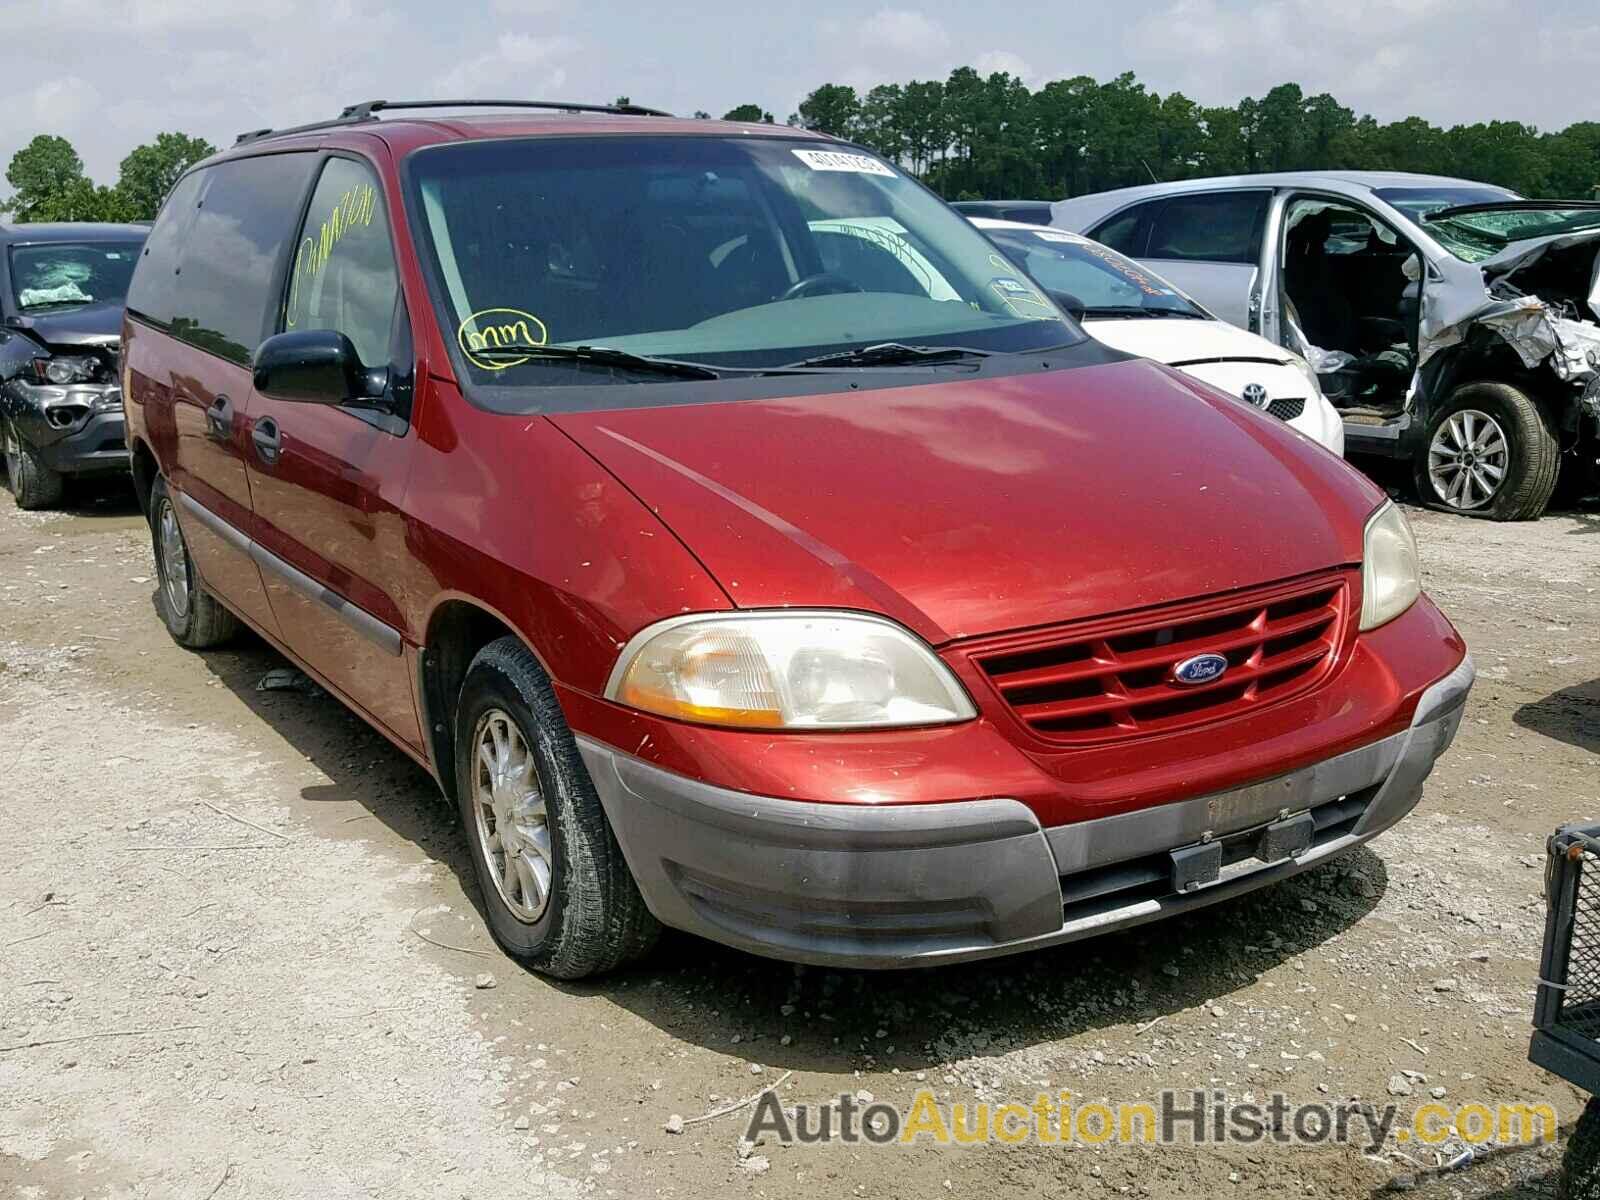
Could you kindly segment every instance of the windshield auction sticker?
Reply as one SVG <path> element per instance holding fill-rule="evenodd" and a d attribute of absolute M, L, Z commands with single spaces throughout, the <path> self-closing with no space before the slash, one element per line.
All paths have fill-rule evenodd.
<path fill-rule="evenodd" d="M 874 175 L 891 178 L 896 178 L 894 171 L 883 163 L 869 156 L 835 151 L 794 149 L 793 154 L 811 168 L 818 171 L 835 171 Z"/>
<path fill-rule="evenodd" d="M 496 371 L 519 365 L 529 360 L 529 356 L 518 356 L 515 351 L 545 345 L 548 335 L 547 328 L 538 317 L 525 311 L 509 308 L 490 308 L 474 312 L 461 322 L 458 328 L 458 343 L 466 357 L 475 365 L 485 370 Z"/>

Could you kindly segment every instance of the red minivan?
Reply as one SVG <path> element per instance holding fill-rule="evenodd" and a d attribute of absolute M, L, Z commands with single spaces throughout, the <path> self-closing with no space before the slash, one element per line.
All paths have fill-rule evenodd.
<path fill-rule="evenodd" d="M 975 228 L 890 161 L 799 129 L 670 118 L 644 109 L 531 104 L 462 117 L 423 103 L 368 102 L 323 125 L 249 135 L 179 180 L 152 231 L 129 293 L 123 357 L 129 443 L 154 542 L 161 614 L 181 645 L 206 648 L 247 624 L 424 766 L 460 808 L 493 934 L 510 954 L 568 979 L 612 967 L 646 950 L 663 924 L 780 959 L 866 968 L 943 963 L 1050 945 L 1180 912 L 1282 879 L 1359 845 L 1402 818 L 1456 731 L 1474 671 L 1461 638 L 1420 590 L 1415 544 L 1404 516 L 1358 473 L 1278 421 L 1171 369 L 1097 345 Z"/>

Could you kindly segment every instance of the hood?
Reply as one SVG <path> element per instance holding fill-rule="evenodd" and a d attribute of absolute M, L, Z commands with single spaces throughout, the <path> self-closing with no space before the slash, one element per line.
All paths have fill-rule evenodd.
<path fill-rule="evenodd" d="M 36 340 L 54 346 L 98 346 L 113 345 L 119 340 L 125 305 L 120 302 L 93 304 L 34 316 L 22 315 L 18 326 L 31 334 Z"/>
<path fill-rule="evenodd" d="M 1091 319 L 1082 322 L 1083 328 L 1098 341 L 1129 353 L 1172 365 L 1230 360 L 1250 360 L 1281 364 L 1292 363 L 1291 353 L 1259 336 L 1222 321 L 1178 318 Z"/>
<path fill-rule="evenodd" d="M 1122 611 L 1264 583 L 1359 560 L 1364 520 L 1384 497 L 1372 484 L 1272 420 L 1171 370 L 1139 359 L 1037 373 L 795 398 L 554 415 L 550 418 L 605 465 L 677 534 L 740 607 L 817 606 L 869 610 L 900 620 L 932 643 Z"/>

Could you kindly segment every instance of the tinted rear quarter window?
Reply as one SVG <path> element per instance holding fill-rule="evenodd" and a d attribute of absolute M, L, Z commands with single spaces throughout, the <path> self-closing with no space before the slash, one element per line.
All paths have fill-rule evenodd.
<path fill-rule="evenodd" d="M 1117 214 L 1089 232 L 1088 236 L 1125 255 L 1132 257 L 1143 257 L 1149 225 L 1148 217 L 1166 202 L 1156 201 L 1136 205 Z"/>
<path fill-rule="evenodd" d="M 201 169 L 180 183 L 164 209 L 150 240 L 150 251 L 136 275 L 128 306 L 182 339 L 231 361 L 246 365 L 276 315 L 280 260 L 297 224 L 302 201 L 318 156 L 308 152 L 229 160 Z M 176 255 L 170 276 L 165 269 Z"/>
<path fill-rule="evenodd" d="M 1241 263 L 1254 263 L 1258 258 L 1267 202 L 1266 192 L 1223 192 L 1170 198 L 1154 217 L 1144 257 L 1155 259 Z"/>

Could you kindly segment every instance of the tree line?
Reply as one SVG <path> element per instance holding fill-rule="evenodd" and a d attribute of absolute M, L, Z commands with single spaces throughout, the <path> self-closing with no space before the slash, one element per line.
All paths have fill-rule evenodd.
<path fill-rule="evenodd" d="M 786 124 L 859 142 L 902 165 L 949 199 L 1063 197 L 1159 180 L 1302 169 L 1384 169 L 1446 175 L 1498 184 L 1532 197 L 1589 199 L 1600 189 L 1600 121 L 1578 122 L 1551 133 L 1512 120 L 1440 127 L 1415 116 L 1387 123 L 1359 114 L 1326 93 L 1309 96 L 1290 82 L 1231 106 L 1204 106 L 1177 92 L 1159 96 L 1127 72 L 1103 83 L 1087 76 L 1048 82 L 1036 90 L 1006 71 L 983 75 L 970 66 L 954 69 L 946 79 L 878 85 L 861 94 L 851 86 L 825 83 L 805 97 Z M 13 157 L 5 175 L 14 193 L 0 205 L 16 221 L 133 221 L 153 219 L 168 189 L 189 166 L 216 151 L 210 142 L 180 133 L 162 133 L 123 159 L 115 186 L 94 185 L 70 142 L 59 136 L 39 135 Z M 775 123 L 772 111 L 750 102 L 726 111 L 723 119 Z"/>
<path fill-rule="evenodd" d="M 1441 128 L 1415 115 L 1389 124 L 1356 112 L 1326 93 L 1309 96 L 1292 82 L 1231 106 L 1204 106 L 1175 91 L 1161 97 L 1128 72 L 1103 83 L 1087 76 L 1052 81 L 1035 90 L 1005 71 L 985 75 L 963 66 L 945 79 L 879 85 L 861 95 L 849 85 L 823 84 L 806 97 L 788 123 L 850 139 L 900 163 L 947 198 L 1058 198 L 1160 180 L 1300 169 L 1382 169 L 1446 175 L 1493 183 L 1532 197 L 1590 199 L 1600 184 L 1600 122 L 1584 121 L 1552 133 L 1509 120 Z"/>
<path fill-rule="evenodd" d="M 209 142 L 183 133 L 159 133 L 153 142 L 138 146 L 122 160 L 116 185 L 97 185 L 85 175 L 83 162 L 68 139 L 54 135 L 39 135 L 13 156 L 5 174 L 14 193 L 0 203 L 0 214 L 8 213 L 16 222 L 77 221 L 128 222 L 153 220 L 169 189 L 190 166 L 216 151 Z"/>

